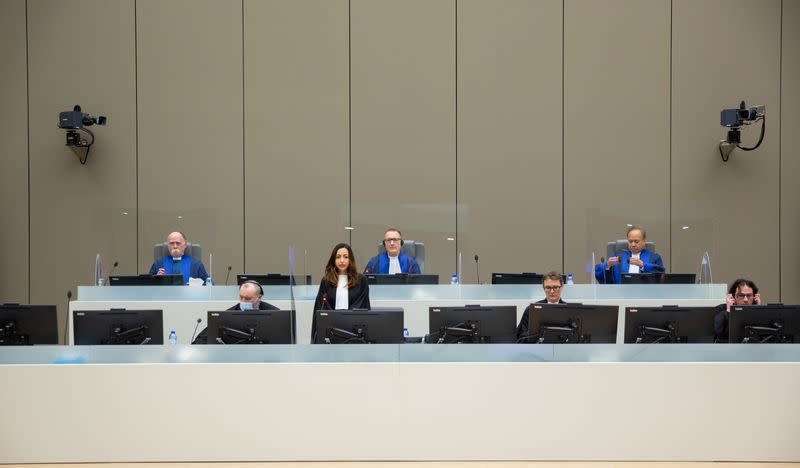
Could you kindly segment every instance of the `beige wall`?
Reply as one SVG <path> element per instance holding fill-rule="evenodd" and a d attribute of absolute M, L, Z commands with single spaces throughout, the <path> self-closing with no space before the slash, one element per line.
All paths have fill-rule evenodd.
<path fill-rule="evenodd" d="M 799 95 L 798 1 L 580 0 L 293 1 L 157 0 L 2 1 L 3 98 L 2 162 L 0 206 L 6 222 L 2 232 L 2 299 L 61 303 L 67 290 L 90 281 L 96 252 L 121 273 L 145 272 L 152 261 L 152 246 L 173 229 L 181 229 L 214 256 L 213 276 L 221 283 L 230 264 L 233 273 L 287 272 L 289 244 L 296 247 L 295 270 L 318 276 L 334 242 L 352 239 L 361 267 L 374 252 L 385 226 L 397 225 L 407 237 L 427 243 L 426 272 L 440 274 L 444 282 L 456 269 L 457 249 L 463 251 L 465 282 L 475 282 L 473 254 L 481 255 L 481 280 L 488 281 L 491 271 L 539 271 L 562 268 L 587 282 L 584 266 L 594 252 L 603 256 L 605 242 L 621 236 L 627 223 L 643 223 L 671 271 L 697 273 L 701 251 L 710 250 L 715 281 L 726 282 L 741 274 L 755 278 L 769 300 L 800 301 L 797 202 L 796 113 Z M 723 165 L 715 144 L 725 135 L 718 123 L 719 110 L 741 100 L 768 106 L 769 125 L 763 146 L 750 154 L 738 151 Z M 55 126 L 56 114 L 79 102 L 86 111 L 110 116 L 85 167 L 79 164 Z M 731 41 L 731 31 L 747 31 L 747 40 Z M 754 141 L 758 129 L 746 129 L 745 143 Z"/>
<path fill-rule="evenodd" d="M 30 91 L 30 239 L 31 303 L 59 304 L 61 324 L 65 316 L 66 292 L 93 280 L 95 254 L 101 254 L 107 268 L 116 260 L 120 263 L 119 271 L 136 272 L 136 170 L 135 105 L 136 87 L 133 1 L 78 0 L 69 2 L 28 0 L 29 87 Z M 79 164 L 77 155 L 64 145 L 64 132 L 56 128 L 58 112 L 72 109 L 74 104 L 80 104 L 85 112 L 108 115 L 108 127 L 94 128 L 97 139 L 85 165 Z"/>
<path fill-rule="evenodd" d="M 798 213 L 800 205 L 800 186 L 797 182 L 797 177 L 800 172 L 800 108 L 800 45 L 800 0 L 783 0 L 782 5 L 782 52 L 780 144 L 780 169 L 781 205 L 780 222 L 781 256 L 780 260 L 781 288 L 781 299 L 787 303 L 800 303 L 800 226 L 800 217 Z M 778 127 L 771 118 L 770 128 L 773 136 Z"/>
<path fill-rule="evenodd" d="M 729 282 L 738 277 L 750 277 L 758 284 L 764 299 L 775 301 L 778 297 L 779 275 L 778 253 L 779 241 L 779 141 L 780 115 L 779 100 L 780 78 L 780 1 L 717 0 L 701 2 L 682 0 L 674 2 L 673 12 L 672 179 L 672 203 L 673 271 L 698 271 L 703 250 L 709 250 L 715 282 Z M 761 148 L 752 152 L 735 151 L 727 163 L 722 162 L 717 145 L 726 135 L 719 125 L 719 110 L 736 106 L 743 98 L 749 105 L 766 104 L 768 120 L 767 134 Z M 738 30 L 759 31 L 731 47 L 730 32 Z M 758 138 L 758 127 L 743 130 L 743 144 L 752 145 Z M 786 86 L 797 88 L 797 82 Z"/>
<path fill-rule="evenodd" d="M 28 250 L 29 242 L 28 219 L 28 128 L 26 30 L 25 0 L 0 1 L 0 57 L 4 58 L 0 69 L 0 154 L 0 213 L 3 219 L 3 226 L 0 230 L 0 295 L 0 302 L 29 302 L 29 271 Z"/>

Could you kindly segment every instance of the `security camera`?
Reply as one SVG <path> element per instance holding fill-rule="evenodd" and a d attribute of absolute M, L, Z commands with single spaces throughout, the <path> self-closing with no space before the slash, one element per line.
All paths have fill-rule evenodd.
<path fill-rule="evenodd" d="M 90 148 L 94 142 L 95 138 L 93 132 L 86 127 L 96 125 L 105 126 L 108 119 L 104 116 L 93 116 L 82 111 L 80 105 L 75 105 L 72 111 L 59 112 L 58 128 L 66 130 L 66 146 L 76 148 L 87 148 L 83 158 L 79 158 L 81 164 L 85 164 L 87 159 Z M 90 137 L 92 139 L 86 139 L 82 136 Z"/>
<path fill-rule="evenodd" d="M 763 141 L 765 130 L 765 105 L 747 107 L 745 101 L 741 101 L 739 108 L 723 109 L 720 114 L 720 122 L 721 126 L 728 128 L 726 139 L 719 142 L 719 149 L 723 162 L 727 162 L 730 155 L 734 148 L 738 148 L 744 151 L 752 151 L 759 147 Z M 741 140 L 741 127 L 755 123 L 761 120 L 761 131 L 759 139 L 756 145 L 750 148 L 740 146 Z"/>
<path fill-rule="evenodd" d="M 80 105 L 75 105 L 73 111 L 68 111 L 60 112 L 58 126 L 63 129 L 81 129 L 87 126 L 98 125 L 105 126 L 108 119 L 104 116 L 100 116 L 94 117 L 87 113 L 82 113 Z"/>

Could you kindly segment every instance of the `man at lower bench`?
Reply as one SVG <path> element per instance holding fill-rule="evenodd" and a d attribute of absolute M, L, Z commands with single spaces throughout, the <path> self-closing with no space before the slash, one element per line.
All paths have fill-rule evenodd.
<path fill-rule="evenodd" d="M 259 283 L 255 281 L 249 280 L 242 283 L 239 290 L 239 302 L 226 310 L 278 310 L 276 306 L 260 300 L 263 296 L 263 289 Z M 208 339 L 207 334 L 207 328 L 204 328 L 197 336 L 191 344 L 207 344 Z"/>
<path fill-rule="evenodd" d="M 551 271 L 544 275 L 542 285 L 545 292 L 545 298 L 535 303 L 537 304 L 567 304 L 561 298 L 563 286 L 562 278 L 561 274 L 555 271 Z M 529 317 L 533 305 L 531 304 L 524 311 L 517 329 L 516 338 L 518 342 L 529 335 Z"/>

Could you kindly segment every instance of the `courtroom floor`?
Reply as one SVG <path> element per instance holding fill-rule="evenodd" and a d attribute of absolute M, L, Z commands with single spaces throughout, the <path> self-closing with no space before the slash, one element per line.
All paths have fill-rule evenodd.
<path fill-rule="evenodd" d="M 269 462 L 255 463 L 251 462 L 187 463 L 103 463 L 81 464 L 48 464 L 0 465 L 4 468 L 305 468 L 343 468 L 347 467 L 362 468 L 374 467 L 383 468 L 475 468 L 479 467 L 498 468 L 651 468 L 800 468 L 800 463 L 703 462 L 517 462 L 502 462 L 476 461 L 470 462 L 454 461 L 452 462 Z"/>

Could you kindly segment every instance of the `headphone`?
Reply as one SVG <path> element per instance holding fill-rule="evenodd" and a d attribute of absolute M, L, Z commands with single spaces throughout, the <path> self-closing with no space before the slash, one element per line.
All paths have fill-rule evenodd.
<path fill-rule="evenodd" d="M 262 286 L 257 281 L 253 280 L 245 280 L 247 281 L 243 281 L 240 285 L 241 289 L 241 286 L 247 284 L 251 284 L 257 286 L 259 291 L 259 295 L 263 297 L 264 293 Z"/>

